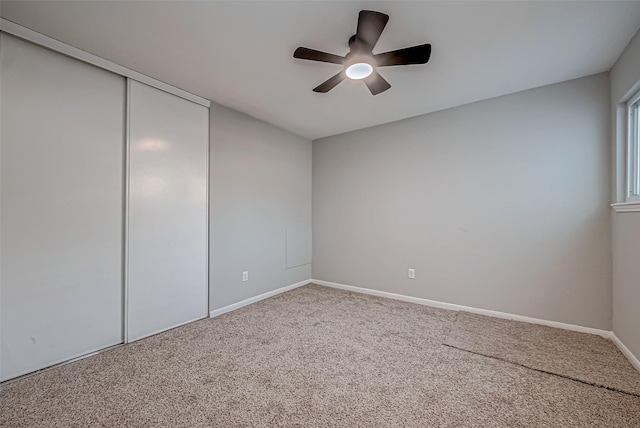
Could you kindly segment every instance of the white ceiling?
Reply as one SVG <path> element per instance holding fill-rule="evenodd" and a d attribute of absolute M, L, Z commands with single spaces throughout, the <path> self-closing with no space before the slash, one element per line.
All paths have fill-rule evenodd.
<path fill-rule="evenodd" d="M 301 135 L 313 139 L 389 122 L 480 100 L 609 70 L 640 26 L 640 2 L 590 1 L 549 2 L 535 1 L 494 2 L 476 1 L 428 2 L 316 1 L 200 2 L 114 2 L 2 1 L 1 15 L 7 19 L 104 58 Z M 374 52 L 380 52 L 428 42 L 434 47 L 428 65 L 383 68 L 379 71 L 393 85 L 389 91 L 373 97 L 361 82 L 345 81 L 327 94 L 312 93 L 312 88 L 339 71 L 339 66 L 292 59 L 292 53 L 298 45 L 339 54 L 348 53 L 347 40 L 355 31 L 357 16 L 360 9 L 371 9 L 390 14 L 390 20 Z"/>

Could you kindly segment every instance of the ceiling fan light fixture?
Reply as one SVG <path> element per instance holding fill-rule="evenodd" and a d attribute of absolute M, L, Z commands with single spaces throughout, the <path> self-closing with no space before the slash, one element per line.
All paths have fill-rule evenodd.
<path fill-rule="evenodd" d="M 347 68 L 345 72 L 347 77 L 353 80 L 360 80 L 370 76 L 373 71 L 373 67 L 367 63 L 356 63 L 351 65 Z"/>
<path fill-rule="evenodd" d="M 391 85 L 375 70 L 380 67 L 416 64 L 424 64 L 428 62 L 431 52 L 431 44 L 425 44 L 374 54 L 373 50 L 390 17 L 384 13 L 368 10 L 361 10 L 358 15 L 358 20 L 356 34 L 349 39 L 349 52 L 345 57 L 304 47 L 299 47 L 294 51 L 293 58 L 341 65 L 342 67 L 340 71 L 313 89 L 317 93 L 327 93 L 347 78 L 362 81 L 373 95 L 377 95 L 389 89 Z"/>

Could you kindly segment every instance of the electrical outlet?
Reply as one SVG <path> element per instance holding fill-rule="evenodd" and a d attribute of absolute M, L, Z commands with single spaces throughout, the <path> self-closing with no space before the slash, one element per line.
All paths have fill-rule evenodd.
<path fill-rule="evenodd" d="M 245 282 L 249 280 L 249 273 L 248 271 L 244 271 L 242 274 L 242 281 Z"/>
<path fill-rule="evenodd" d="M 415 279 L 415 269 L 408 269 L 408 278 L 413 279 Z"/>

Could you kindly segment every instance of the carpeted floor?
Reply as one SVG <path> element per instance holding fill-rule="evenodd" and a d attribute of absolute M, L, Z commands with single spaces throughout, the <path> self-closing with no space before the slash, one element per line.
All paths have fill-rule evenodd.
<path fill-rule="evenodd" d="M 552 329 L 541 336 L 554 342 L 573 341 L 572 351 L 548 345 L 530 346 L 525 353 L 538 355 L 523 361 L 512 347 L 523 343 L 513 338 L 511 328 L 491 330 L 491 341 L 504 348 L 494 352 L 514 359 L 514 363 L 443 345 L 454 340 L 457 346 L 483 342 L 463 335 L 478 335 L 466 322 L 458 324 L 458 313 L 418 305 L 309 285 L 221 316 L 187 325 L 107 352 L 0 386 L 0 426 L 5 427 L 121 427 L 244 427 L 253 426 L 432 427 L 439 426 L 518 427 L 549 426 L 640 427 L 640 398 L 524 367 L 521 362 L 557 361 L 560 368 L 580 366 L 580 373 L 602 370 L 600 358 L 585 357 L 593 348 L 593 337 Z M 612 342 L 598 343 L 595 349 L 617 354 Z M 614 379 L 627 368 L 614 357 Z M 518 325 L 520 335 L 530 327 L 535 337 L 538 326 Z M 640 375 L 632 369 L 623 376 L 633 376 L 631 388 Z M 476 349 L 493 352 L 494 347 Z"/>
<path fill-rule="evenodd" d="M 541 371 L 569 378 L 589 384 L 623 392 L 640 397 L 640 375 L 626 358 L 610 341 L 599 336 L 577 332 L 563 331 L 550 327 L 494 318 L 463 312 L 459 312 L 444 344 L 466 351 L 495 358 Z"/>

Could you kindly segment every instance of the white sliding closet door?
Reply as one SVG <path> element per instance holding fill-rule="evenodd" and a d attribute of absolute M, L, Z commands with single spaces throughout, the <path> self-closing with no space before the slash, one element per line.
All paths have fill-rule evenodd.
<path fill-rule="evenodd" d="M 135 81 L 129 80 L 129 170 L 127 318 L 128 342 L 207 316 L 208 302 L 208 233 L 207 220 L 208 144 L 208 108 Z"/>
<path fill-rule="evenodd" d="M 122 272 L 124 121 L 125 113 L 125 80 L 121 77 L 6 35 L 2 33 L 0 68 L 1 96 L 0 188 L 0 379 L 5 380 L 122 342 Z"/>

